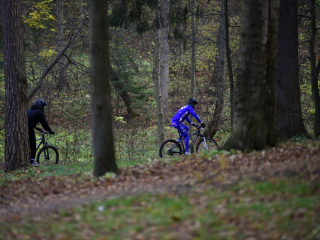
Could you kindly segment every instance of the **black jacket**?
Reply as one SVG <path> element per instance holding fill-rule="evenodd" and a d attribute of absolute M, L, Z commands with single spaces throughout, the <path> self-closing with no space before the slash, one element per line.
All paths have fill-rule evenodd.
<path fill-rule="evenodd" d="M 32 105 L 30 109 L 27 111 L 28 119 L 28 127 L 31 128 L 36 128 L 36 125 L 40 122 L 42 126 L 46 131 L 50 132 L 52 131 L 47 122 L 43 111 L 43 106 L 42 108 L 36 105 Z"/>

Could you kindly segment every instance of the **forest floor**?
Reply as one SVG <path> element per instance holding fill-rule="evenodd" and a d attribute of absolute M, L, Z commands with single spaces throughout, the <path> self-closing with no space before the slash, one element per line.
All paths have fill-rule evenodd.
<path fill-rule="evenodd" d="M 165 162 L 160 160 L 121 169 L 118 176 L 110 174 L 98 179 L 92 177 L 92 173 L 82 173 L 75 175 L 46 177 L 46 178 L 31 178 L 6 182 L 0 186 L 0 238 L 13 239 L 44 239 L 40 229 L 30 230 L 30 222 L 36 224 L 43 221 L 59 222 L 64 217 L 75 216 L 79 229 L 96 228 L 81 225 L 79 215 L 75 214 L 73 209 L 100 201 L 111 201 L 129 197 L 133 199 L 140 197 L 141 204 L 129 203 L 135 206 L 135 213 L 146 210 L 151 215 L 156 207 L 143 203 L 140 196 L 145 196 L 146 201 L 163 201 L 163 196 L 175 199 L 180 196 L 186 196 L 188 200 L 187 206 L 194 208 L 194 212 L 183 215 L 183 208 L 179 214 L 171 213 L 172 205 L 166 210 L 171 222 L 162 224 L 168 227 L 160 227 L 145 217 L 138 223 L 143 227 L 131 230 L 127 233 L 119 232 L 113 237 L 112 232 L 120 231 L 121 227 L 111 226 L 110 230 L 105 230 L 110 238 L 105 238 L 93 231 L 71 236 L 66 233 L 59 237 L 49 234 L 48 226 L 46 239 L 235 239 L 320 239 L 320 147 L 318 142 L 302 143 L 287 143 L 277 147 L 246 154 L 239 152 L 234 154 L 226 153 L 201 156 L 197 155 L 175 158 Z M 215 221 L 228 226 L 228 228 L 221 226 L 214 231 Z M 208 211 L 212 216 L 201 219 Z M 27 226 L 24 230 L 18 230 L 21 224 Z M 200 219 L 192 223 L 191 218 Z M 95 218 L 89 222 L 101 220 Z M 180 207 L 184 204 L 178 202 Z M 211 217 L 219 217 L 215 220 Z"/>

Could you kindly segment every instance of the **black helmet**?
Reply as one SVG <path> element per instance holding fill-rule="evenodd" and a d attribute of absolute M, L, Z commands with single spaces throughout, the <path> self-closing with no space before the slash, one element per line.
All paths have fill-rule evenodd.
<path fill-rule="evenodd" d="M 188 105 L 192 107 L 193 109 L 195 105 L 199 103 L 195 100 L 196 99 L 190 98 L 188 100 Z"/>
<path fill-rule="evenodd" d="M 40 99 L 39 99 L 35 101 L 34 105 L 35 105 L 41 109 L 43 111 L 45 106 L 47 106 L 47 104 L 44 100 Z"/>

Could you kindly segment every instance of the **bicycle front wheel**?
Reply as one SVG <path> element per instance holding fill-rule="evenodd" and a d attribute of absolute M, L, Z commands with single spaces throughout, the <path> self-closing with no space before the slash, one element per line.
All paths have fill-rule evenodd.
<path fill-rule="evenodd" d="M 201 139 L 198 143 L 196 148 L 196 152 L 199 153 L 203 152 L 204 151 L 210 151 L 214 149 L 218 150 L 218 146 L 219 147 L 216 141 L 210 138 L 205 137 Z"/>
<path fill-rule="evenodd" d="M 180 144 L 175 140 L 171 139 L 167 139 L 169 140 L 164 141 L 160 147 L 159 150 L 159 157 L 162 158 L 167 158 L 171 156 L 182 155 L 182 148 Z"/>
<path fill-rule="evenodd" d="M 44 146 L 39 152 L 37 156 L 37 162 L 40 163 L 40 160 L 42 165 L 47 165 L 58 164 L 59 160 L 59 155 L 58 151 L 55 147 L 48 145 L 49 146 Z"/>

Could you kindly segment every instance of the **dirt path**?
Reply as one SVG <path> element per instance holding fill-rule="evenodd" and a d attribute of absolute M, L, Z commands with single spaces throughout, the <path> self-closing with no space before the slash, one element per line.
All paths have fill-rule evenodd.
<path fill-rule="evenodd" d="M 39 180 L 35 179 L 30 179 L 11 182 L 0 188 L 0 222 L 15 220 L 25 216 L 34 216 L 40 214 L 45 214 L 89 203 L 95 201 L 134 195 L 150 193 L 154 194 L 183 193 L 190 191 L 196 191 L 210 184 L 217 188 L 224 188 L 235 184 L 244 179 L 263 180 L 271 178 L 298 176 L 314 181 L 320 181 L 320 150 L 318 146 L 306 145 L 287 145 L 286 148 L 274 148 L 255 153 L 231 155 L 220 155 L 213 158 L 201 158 L 197 156 L 182 158 L 178 161 L 165 163 L 160 161 L 139 165 L 121 170 L 121 175 L 108 178 L 94 179 L 88 175 L 82 174 L 60 177 L 50 177 Z"/>

